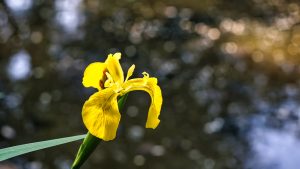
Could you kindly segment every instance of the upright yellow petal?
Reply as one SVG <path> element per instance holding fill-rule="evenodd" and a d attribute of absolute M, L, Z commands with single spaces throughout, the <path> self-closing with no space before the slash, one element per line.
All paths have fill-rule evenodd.
<path fill-rule="evenodd" d="M 111 140 L 115 138 L 121 115 L 119 114 L 117 99 L 118 93 L 115 92 L 113 88 L 107 88 L 105 89 L 97 92 L 90 97 L 85 103 L 82 110 L 82 115 L 83 121 L 89 132 L 93 135 L 97 137 L 106 141 L 107 141 Z"/>
<path fill-rule="evenodd" d="M 146 91 L 150 95 L 151 99 L 151 104 L 149 109 L 148 114 L 146 125 L 146 128 L 151 128 L 155 129 L 158 125 L 160 121 L 159 118 L 162 102 L 162 93 L 160 88 L 157 84 L 157 79 L 155 78 L 143 77 L 145 78 L 137 78 L 126 81 L 122 86 L 124 89 L 121 94 L 123 94 L 127 93 L 131 91 L 140 90 Z"/>
<path fill-rule="evenodd" d="M 104 83 L 106 77 L 105 76 L 105 72 L 107 69 L 105 64 L 101 62 L 95 62 L 90 64 L 89 64 L 86 69 L 85 69 L 83 78 L 82 83 L 85 87 L 92 87 L 96 88 L 100 90 L 101 88 L 102 83 Z"/>
<path fill-rule="evenodd" d="M 134 71 L 135 67 L 134 63 L 128 70 L 127 73 L 125 81 L 127 81 L 132 75 Z"/>
<path fill-rule="evenodd" d="M 122 68 L 119 61 L 121 58 L 121 53 L 115 53 L 114 55 L 110 54 L 106 60 L 105 63 L 107 67 L 108 71 L 112 77 L 114 81 L 115 82 L 119 82 L 119 84 L 123 83 L 124 79 L 124 76 Z"/>

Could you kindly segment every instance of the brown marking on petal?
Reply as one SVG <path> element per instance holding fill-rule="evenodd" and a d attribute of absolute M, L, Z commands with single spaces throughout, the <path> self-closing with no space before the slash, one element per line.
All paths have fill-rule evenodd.
<path fill-rule="evenodd" d="M 100 79 L 99 84 L 100 88 L 103 89 L 104 89 L 104 82 L 101 80 Z"/>
<path fill-rule="evenodd" d="M 101 89 L 102 89 L 106 88 L 104 86 L 105 82 L 107 79 L 106 72 L 108 72 L 108 71 L 106 68 L 103 72 L 103 75 L 101 80 L 100 78 L 99 85 Z"/>

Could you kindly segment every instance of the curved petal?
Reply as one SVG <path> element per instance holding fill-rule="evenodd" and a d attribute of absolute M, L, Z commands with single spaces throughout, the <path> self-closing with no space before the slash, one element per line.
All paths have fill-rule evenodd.
<path fill-rule="evenodd" d="M 111 140 L 115 138 L 121 115 L 120 115 L 118 107 L 117 99 L 118 93 L 114 92 L 113 88 L 108 88 L 97 92 L 90 97 L 85 103 L 82 110 L 82 115 L 83 121 L 89 132 L 93 135 L 97 137 L 106 141 L 107 141 Z"/>
<path fill-rule="evenodd" d="M 121 53 L 115 53 L 114 55 L 110 54 L 109 56 L 108 54 L 108 57 L 105 62 L 107 67 L 108 71 L 112 77 L 114 81 L 115 82 L 119 82 L 119 84 L 123 83 L 124 79 L 124 76 L 122 68 L 119 61 L 121 58 Z"/>
<path fill-rule="evenodd" d="M 160 88 L 157 84 L 157 79 L 152 77 L 153 78 L 149 78 L 148 76 L 143 77 L 145 78 L 137 78 L 129 80 L 123 84 L 124 91 L 121 93 L 124 94 L 130 92 L 130 91 L 141 90 L 148 92 L 151 98 L 151 104 L 149 109 L 148 114 L 146 125 L 146 128 L 151 128 L 155 129 L 158 125 L 160 121 L 159 118 L 162 102 L 163 101 L 162 97 L 162 93 Z"/>
<path fill-rule="evenodd" d="M 101 62 L 96 62 L 89 64 L 86 68 L 84 72 L 83 81 L 82 79 L 82 84 L 86 87 L 92 87 L 96 88 L 100 90 L 101 88 L 101 81 L 103 81 L 104 83 L 105 74 L 104 74 L 107 69 L 105 64 Z"/>

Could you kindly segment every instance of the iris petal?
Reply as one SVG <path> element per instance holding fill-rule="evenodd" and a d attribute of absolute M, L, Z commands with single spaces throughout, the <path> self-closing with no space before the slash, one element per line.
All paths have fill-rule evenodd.
<path fill-rule="evenodd" d="M 121 58 L 121 53 L 115 53 L 114 55 L 110 54 L 109 56 L 108 54 L 108 57 L 105 62 L 107 67 L 108 71 L 112 77 L 114 81 L 114 82 L 118 82 L 119 84 L 123 83 L 124 79 L 123 71 L 119 61 Z"/>
<path fill-rule="evenodd" d="M 101 89 L 100 82 L 104 77 L 104 73 L 106 69 L 106 64 L 105 64 L 101 62 L 95 62 L 88 65 L 84 72 L 84 76 L 82 82 L 82 84 L 86 87 L 92 87 L 96 88 L 100 90 Z"/>
<path fill-rule="evenodd" d="M 129 93 L 127 92 L 138 90 L 146 91 L 149 94 L 151 98 L 151 104 L 149 109 L 148 114 L 146 125 L 146 128 L 151 128 L 155 129 L 158 125 L 160 121 L 159 118 L 162 102 L 163 101 L 162 97 L 162 93 L 160 88 L 157 84 L 157 79 L 152 77 L 151 78 L 147 77 L 143 77 L 145 78 L 137 78 L 126 81 L 123 85 L 124 91 L 122 91 L 122 94 Z"/>
<path fill-rule="evenodd" d="M 82 112 L 83 121 L 89 132 L 93 135 L 106 141 L 113 140 L 116 136 L 116 134 L 119 123 L 121 116 L 119 112 L 117 100 L 118 93 L 114 92 L 114 88 L 107 88 L 105 89 L 97 92 L 90 97 L 85 103 L 83 107 Z"/>
<path fill-rule="evenodd" d="M 135 67 L 134 63 L 128 70 L 125 81 L 127 81 L 132 75 L 134 71 Z"/>

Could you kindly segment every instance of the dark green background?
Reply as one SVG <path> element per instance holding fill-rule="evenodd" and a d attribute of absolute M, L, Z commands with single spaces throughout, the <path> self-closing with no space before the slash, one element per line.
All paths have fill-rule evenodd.
<path fill-rule="evenodd" d="M 84 88 L 81 83 L 84 69 L 91 62 L 104 60 L 109 53 L 122 52 L 122 66 L 126 71 L 132 63 L 136 65 L 135 77 L 142 77 L 141 73 L 145 71 L 158 78 L 163 94 L 164 100 L 160 117 L 161 123 L 156 130 L 144 128 L 150 101 L 149 96 L 142 92 L 134 92 L 130 94 L 123 112 L 117 138 L 110 142 L 103 142 L 82 169 L 131 169 L 135 168 L 152 169 L 298 169 L 300 165 L 299 140 L 299 80 L 300 28 L 297 24 L 300 20 L 300 1 L 278 0 L 161 0 L 129 0 L 125 1 L 83 0 L 35 0 L 7 0 L 0 3 L 0 148 L 19 144 L 86 133 L 81 117 L 81 109 L 84 102 L 96 90 Z M 0 163 L 0 169 L 45 169 L 49 168 L 68 169 L 81 142 L 77 142 L 28 154 Z"/>

